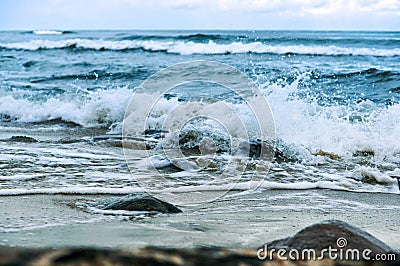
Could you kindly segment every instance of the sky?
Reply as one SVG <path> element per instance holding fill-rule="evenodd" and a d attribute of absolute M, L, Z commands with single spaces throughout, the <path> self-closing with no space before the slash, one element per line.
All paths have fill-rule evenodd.
<path fill-rule="evenodd" d="M 237 29 L 250 30 L 391 30 L 400 31 L 400 0 L 33 0 L 2 0 L 0 4 L 0 30 L 69 29 L 144 29 L 179 29 L 206 29 L 233 30 Z"/>

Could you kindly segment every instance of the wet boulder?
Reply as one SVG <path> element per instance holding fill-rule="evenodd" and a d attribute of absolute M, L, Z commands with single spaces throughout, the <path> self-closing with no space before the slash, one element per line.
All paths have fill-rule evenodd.
<path fill-rule="evenodd" d="M 134 193 L 123 197 L 113 197 L 102 201 L 98 203 L 96 207 L 105 210 L 114 210 L 137 211 L 158 212 L 163 213 L 177 213 L 182 212 L 180 209 L 173 205 L 164 201 L 158 199 L 146 193 Z"/>
<path fill-rule="evenodd" d="M 370 234 L 358 228 L 339 220 L 329 220 L 309 226 L 303 229 L 293 236 L 283 239 L 270 242 L 266 244 L 268 250 L 275 249 L 293 250 L 302 251 L 306 249 L 313 249 L 317 254 L 321 254 L 321 250 L 331 248 L 345 251 L 352 249 L 357 249 L 361 254 L 363 250 L 370 249 L 371 251 L 369 255 L 371 258 L 377 254 L 385 254 L 393 252 L 391 248 Z"/>
<path fill-rule="evenodd" d="M 8 140 L 15 142 L 34 143 L 39 141 L 38 140 L 32 137 L 26 136 L 13 136 Z"/>

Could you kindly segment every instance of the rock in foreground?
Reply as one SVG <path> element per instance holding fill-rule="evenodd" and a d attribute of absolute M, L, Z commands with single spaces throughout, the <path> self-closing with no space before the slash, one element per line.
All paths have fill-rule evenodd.
<path fill-rule="evenodd" d="M 343 251 L 350 249 L 356 249 L 360 251 L 367 249 L 371 250 L 370 257 L 374 256 L 377 254 L 386 254 L 392 252 L 391 248 L 370 234 L 360 229 L 338 220 L 328 220 L 308 227 L 302 230 L 293 236 L 284 239 L 273 241 L 267 244 L 268 250 L 274 249 L 296 250 L 301 251 L 305 249 L 311 249 L 315 250 L 317 254 L 320 254 L 322 249 L 327 249 L 330 247 L 334 249 L 343 249 Z"/>
<path fill-rule="evenodd" d="M 183 212 L 178 208 L 171 204 L 153 197 L 146 193 L 136 193 L 121 197 L 115 197 L 104 200 L 98 203 L 96 207 L 105 210 L 113 210 L 136 211 L 158 212 L 165 213 L 176 213 Z"/>
<path fill-rule="evenodd" d="M 133 265 L 138 266 L 151 265 L 155 266 L 162 265 L 180 266 L 184 265 L 195 266 L 214 266 L 227 265 L 231 266 L 238 265 L 291 266 L 300 265 L 304 266 L 308 265 L 312 266 L 341 265 L 361 266 L 366 265 L 370 266 L 387 265 L 397 265 L 387 263 L 380 261 L 372 261 L 368 262 L 358 261 L 349 262 L 341 261 L 335 261 L 328 259 L 317 261 L 292 261 L 275 259 L 267 261 L 258 260 L 255 250 L 246 249 L 234 250 L 219 248 L 174 249 L 169 249 L 152 247 L 140 249 L 122 250 L 117 250 L 93 248 L 75 248 L 53 249 L 35 249 L 13 248 L 0 248 L 0 265 L 27 265 L 54 266 L 91 265 L 95 266 L 114 265 Z"/>
<path fill-rule="evenodd" d="M 267 266 L 304 265 L 316 266 L 323 265 L 346 265 L 359 266 L 398 265 L 399 261 L 379 261 L 375 260 L 367 261 L 355 261 L 333 260 L 329 258 L 324 258 L 320 260 L 297 261 L 280 259 L 275 256 L 269 260 L 259 260 L 258 255 L 258 250 L 254 249 L 195 248 L 189 249 L 150 247 L 138 249 L 117 249 L 85 248 L 33 249 L 0 247 L 0 265 L 38 265 L 42 266 L 59 265 L 131 265 L 188 265 L 192 266 L 199 265 L 262 265 Z M 326 221 L 306 228 L 292 237 L 269 243 L 270 247 L 281 248 L 294 248 L 299 249 L 312 248 L 319 250 L 329 245 L 337 247 L 336 239 L 345 236 L 348 240 L 348 247 L 355 248 L 368 248 L 377 253 L 384 253 L 391 252 L 389 247 L 369 234 L 346 223 L 339 221 Z M 145 198 L 146 193 L 140 197 L 138 195 L 122 197 L 126 199 L 134 197 Z M 147 197 L 155 199 L 148 195 Z"/>

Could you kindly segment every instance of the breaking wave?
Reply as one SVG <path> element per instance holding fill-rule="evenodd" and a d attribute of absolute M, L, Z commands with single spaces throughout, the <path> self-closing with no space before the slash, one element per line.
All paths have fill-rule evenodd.
<path fill-rule="evenodd" d="M 400 48 L 390 49 L 364 48 L 352 47 L 344 47 L 333 45 L 324 46 L 320 45 L 272 45 L 260 42 L 252 42 L 248 43 L 238 42 L 233 42 L 224 44 L 215 42 L 211 40 L 205 43 L 194 42 L 190 39 L 197 38 L 204 38 L 200 36 L 189 36 L 187 41 L 178 41 L 174 40 L 168 41 L 142 40 L 132 40 L 112 41 L 102 40 L 80 39 L 81 38 L 62 40 L 44 40 L 38 39 L 25 42 L 5 43 L 0 43 L 0 49 L 32 50 L 33 51 L 45 49 L 61 49 L 104 50 L 138 50 L 150 52 L 164 52 L 184 55 L 199 54 L 253 53 L 288 54 L 320 55 L 333 56 L 353 55 L 360 56 L 382 56 L 387 57 L 396 56 L 400 56 Z"/>
<path fill-rule="evenodd" d="M 297 96 L 300 77 L 292 83 L 284 86 L 275 84 L 265 85 L 262 89 L 270 105 L 274 116 L 278 138 L 294 153 L 306 160 L 321 151 L 327 152 L 344 159 L 356 156 L 373 156 L 373 160 L 390 164 L 400 164 L 400 103 L 387 106 L 377 104 L 368 100 L 360 101 L 350 105 L 330 105 L 324 106 L 310 96 L 306 99 Z M 121 130 L 121 124 L 124 118 L 126 108 L 134 91 L 127 88 L 118 89 L 87 92 L 83 95 L 75 94 L 69 96 L 49 98 L 45 101 L 34 101 L 9 95 L 0 98 L 0 118 L 4 121 L 11 121 L 27 123 L 50 121 L 57 119 L 83 126 L 95 126 L 110 127 L 114 130 Z M 159 99 L 154 113 L 148 119 L 150 128 L 157 129 L 169 111 L 177 105 L 180 100 L 178 96 L 169 96 Z M 210 108 L 219 103 L 211 103 L 207 104 L 195 101 L 187 104 L 196 106 L 185 110 L 190 110 L 198 108 Z M 138 101 L 138 105 L 154 100 L 152 95 L 143 94 L 134 96 Z M 247 114 L 246 103 L 237 103 L 234 108 L 240 113 Z M 144 108 L 137 107 L 131 115 L 139 117 L 145 115 L 140 111 Z M 205 128 L 209 129 L 209 125 L 203 123 Z"/>

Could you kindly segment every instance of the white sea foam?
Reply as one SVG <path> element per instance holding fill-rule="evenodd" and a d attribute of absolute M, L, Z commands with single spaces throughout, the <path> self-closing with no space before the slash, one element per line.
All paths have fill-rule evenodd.
<path fill-rule="evenodd" d="M 383 184 L 395 184 L 396 180 L 385 174 L 381 173 L 378 169 L 369 167 L 367 166 L 360 166 L 353 170 L 353 178 L 364 181 L 369 182 L 375 182 Z"/>
<path fill-rule="evenodd" d="M 72 187 L 59 188 L 48 188 L 26 189 L 19 188 L 17 189 L 0 189 L 0 195 L 7 196 L 24 195 L 47 194 L 51 195 L 54 194 L 70 194 L 72 195 L 77 194 L 84 195 L 103 194 L 124 195 L 139 192 L 143 192 L 143 189 L 139 187 L 115 188 L 97 187 L 86 187 L 82 186 L 78 187 Z"/>
<path fill-rule="evenodd" d="M 47 30 L 34 30 L 33 33 L 39 35 L 58 35 L 63 34 L 63 31 Z"/>
<path fill-rule="evenodd" d="M 35 102 L 22 98 L 17 99 L 12 96 L 0 97 L 0 113 L 9 115 L 13 118 L 21 122 L 34 122 L 45 121 L 53 119 L 61 119 L 86 126 L 104 124 L 111 124 L 115 122 L 119 122 L 123 120 L 125 109 L 133 92 L 125 88 L 111 90 L 92 92 L 88 94 L 84 101 L 76 98 L 68 99 L 50 98 L 43 102 Z"/>
<path fill-rule="evenodd" d="M 217 192 L 222 191 L 227 191 L 231 189 L 238 190 L 242 190 L 246 191 L 250 188 L 281 190 L 299 190 L 322 189 L 329 189 L 343 191 L 348 191 L 384 193 L 393 193 L 398 194 L 397 185 L 378 186 L 370 185 L 364 185 L 360 182 L 353 187 L 346 185 L 345 187 L 341 181 L 323 181 L 311 182 L 307 181 L 287 183 L 269 181 L 257 182 L 248 181 L 235 184 L 228 183 L 226 184 L 212 185 L 208 184 L 183 186 L 172 188 L 162 188 L 157 190 L 153 190 L 152 193 L 188 193 L 206 191 L 213 191 Z M 99 194 L 124 195 L 132 193 L 143 192 L 143 189 L 139 187 L 112 188 L 92 187 L 82 187 L 51 188 L 25 189 L 0 189 L 0 195 L 7 196 L 24 195 L 47 194 L 55 194 L 86 195 Z"/>
<path fill-rule="evenodd" d="M 33 174 L 29 175 L 21 174 L 15 174 L 17 175 L 7 176 L 0 176 L 0 181 L 19 181 L 30 180 L 35 179 L 41 176 L 40 174 Z"/>
<path fill-rule="evenodd" d="M 310 160 L 318 164 L 318 156 L 311 155 L 319 150 L 335 154 L 345 159 L 351 159 L 355 153 L 362 151 L 368 151 L 374 154 L 373 161 L 379 164 L 388 163 L 394 165 L 400 163 L 400 104 L 383 107 L 369 101 L 365 101 L 352 105 L 321 106 L 314 99 L 300 99 L 289 95 L 296 94 L 300 78 L 288 86 L 269 85 L 262 88 L 273 112 L 276 128 L 276 136 L 306 162 Z M 0 97 L 0 113 L 8 115 L 20 122 L 36 122 L 59 118 L 86 126 L 101 125 L 120 125 L 124 117 L 126 107 L 133 93 L 130 89 L 122 88 L 112 90 L 92 92 L 83 101 L 80 97 L 63 99 L 51 98 L 44 102 L 34 102 L 27 99 L 17 99 L 12 96 Z M 131 121 L 130 126 L 139 128 L 129 128 L 130 132 L 143 132 L 143 126 L 139 123 L 144 117 L 148 117 L 147 121 L 150 128 L 159 128 L 170 111 L 179 103 L 177 98 L 166 99 L 162 97 L 156 102 L 155 96 L 148 94 L 139 94 L 134 97 L 135 102 L 127 112 Z M 189 102 L 180 114 L 184 120 L 200 110 L 215 112 L 218 108 L 219 103 Z M 246 119 L 252 119 L 245 104 L 234 104 L 232 109 Z M 149 116 L 143 113 L 143 104 L 152 104 L 157 102 Z M 209 130 L 210 126 L 205 122 L 197 126 L 199 130 Z M 362 121 L 353 121 L 349 119 L 352 115 L 364 117 Z M 229 123 L 231 115 L 225 113 L 224 124 Z M 221 135 L 222 140 L 224 132 L 216 133 Z M 121 130 L 118 126 L 113 130 Z"/>
<path fill-rule="evenodd" d="M 11 49 L 33 50 L 44 49 L 57 49 L 71 47 L 100 50 L 101 49 L 117 50 L 134 49 L 143 49 L 149 51 L 163 51 L 185 55 L 198 54 L 214 54 L 237 53 L 249 53 L 247 52 L 260 53 L 285 54 L 290 53 L 312 55 L 350 55 L 373 56 L 400 56 L 400 48 L 390 49 L 383 49 L 360 47 L 343 47 L 332 45 L 327 46 L 313 45 L 272 45 L 260 42 L 253 42 L 249 43 L 235 42 L 224 44 L 217 43 L 210 41 L 207 43 L 198 43 L 190 41 L 166 41 L 144 40 L 125 40 L 119 41 L 95 40 L 76 38 L 75 39 L 57 40 L 42 40 L 38 39 L 25 42 L 0 43 L 0 48 Z"/>
<path fill-rule="evenodd" d="M 400 104 L 385 107 L 379 106 L 369 101 L 361 102 L 352 106 L 345 105 L 323 106 L 319 105 L 316 100 L 308 99 L 300 99 L 289 96 L 296 92 L 298 87 L 298 80 L 285 87 L 271 85 L 265 88 L 265 93 L 273 113 L 278 137 L 288 144 L 306 159 L 310 159 L 311 153 L 321 150 L 338 155 L 346 159 L 350 158 L 359 151 L 372 151 L 374 155 L 374 161 L 378 163 L 400 163 Z M 364 117 L 362 121 L 353 121 L 349 119 L 352 115 Z"/>

